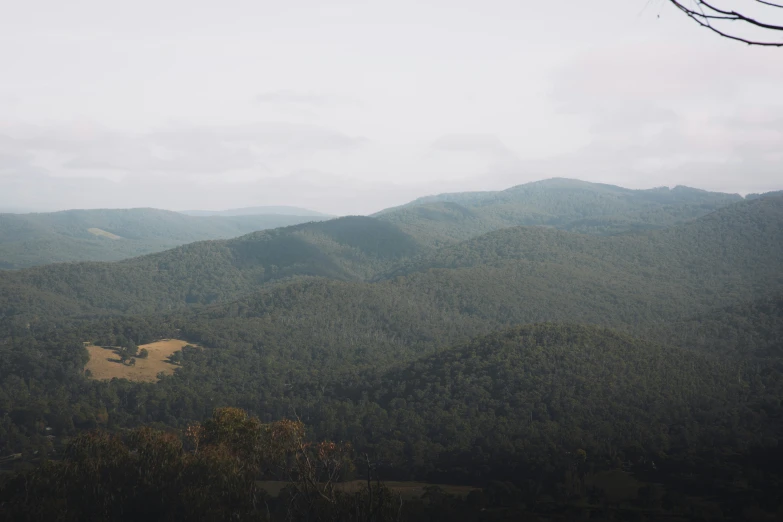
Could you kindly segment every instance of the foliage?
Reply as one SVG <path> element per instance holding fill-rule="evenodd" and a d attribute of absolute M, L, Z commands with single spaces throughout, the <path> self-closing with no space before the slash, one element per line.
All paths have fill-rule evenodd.
<path fill-rule="evenodd" d="M 390 225 L 371 218 L 350 217 L 256 233 L 230 240 L 193 243 L 164 252 L 111 264 L 99 263 L 56 264 L 19 271 L 0 272 L 0 316 L 26 315 L 33 311 L 50 318 L 79 312 L 92 314 L 121 313 L 153 313 L 189 306 L 230 301 L 271 283 L 302 276 L 319 276 L 342 280 L 361 280 L 388 269 L 402 258 L 411 256 L 419 246 L 413 239 Z"/>
<path fill-rule="evenodd" d="M 159 516 L 219 518 L 235 506 L 239 516 L 306 518 L 351 516 L 457 520 L 480 516 L 515 519 L 529 511 L 587 509 L 603 516 L 615 497 L 600 490 L 610 474 L 632 472 L 645 487 L 631 510 L 657 510 L 671 517 L 696 517 L 688 499 L 715 498 L 726 517 L 749 519 L 748 508 L 772 513 L 781 505 L 778 438 L 782 428 L 783 372 L 781 294 L 783 287 L 783 197 L 768 194 L 736 203 L 666 229 L 580 234 L 551 227 L 510 227 L 437 248 L 425 235 L 378 218 L 353 217 L 257 233 L 233 240 L 203 242 L 124 262 L 56 265 L 0 274 L 0 458 L 20 453 L 26 465 L 43 455 L 59 459 L 33 482 L 60 492 L 40 507 L 55 511 L 71 486 L 53 483 L 62 469 L 83 469 L 83 486 L 106 469 L 107 485 L 123 491 L 93 490 L 94 517 L 105 517 L 110 505 L 130 511 L 136 494 L 154 495 L 151 505 L 185 506 Z M 564 220 L 555 227 L 570 228 L 578 212 L 592 220 L 605 199 L 634 211 L 664 212 L 656 225 L 690 219 L 724 203 L 722 197 L 680 189 L 627 194 L 610 188 L 558 183 L 520 189 L 528 198 L 534 191 Z M 121 348 L 132 361 L 134 347 L 165 337 L 196 343 L 172 354 L 178 370 L 154 384 L 86 379 L 84 342 Z M 432 487 L 423 499 L 401 506 L 376 477 L 483 486 L 483 491 L 460 501 Z M 481 206 L 493 207 L 484 194 L 436 202 L 460 213 L 459 204 L 481 218 Z M 171 461 L 172 477 L 153 467 L 140 477 L 142 446 Z M 264 497 L 249 476 L 294 483 L 277 500 Z M 348 493 L 335 484 L 366 472 L 372 477 L 360 492 Z M 146 485 L 136 491 L 123 483 L 126 478 Z M 226 494 L 206 506 L 217 490 Z M 103 434 L 79 435 L 100 427 Z M 629 222 L 617 209 L 617 223 Z"/>
<path fill-rule="evenodd" d="M 396 520 L 389 508 L 393 496 L 376 496 L 386 491 L 378 486 L 373 490 L 354 495 L 343 493 L 334 487 L 346 462 L 350 463 L 350 448 L 330 442 L 307 443 L 302 423 L 284 420 L 265 426 L 238 408 L 217 409 L 205 424 L 191 426 L 185 435 L 192 449 L 186 449 L 181 436 L 144 427 L 122 434 L 91 432 L 78 435 L 69 443 L 62 461 L 47 461 L 34 469 L 16 476 L 0 489 L 0 501 L 5 519 L 18 521 L 57 520 L 126 520 L 195 521 L 240 520 L 310 520 L 314 521 L 361 520 L 373 521 Z M 279 513 L 271 514 L 268 497 L 257 483 L 267 476 L 270 469 L 288 475 L 291 480 Z"/>
<path fill-rule="evenodd" d="M 90 261 L 114 261 L 165 250 L 186 243 L 203 240 L 235 237 L 255 231 L 320 220 L 324 218 L 311 216 L 261 215 L 195 217 L 158 209 L 103 209 L 99 210 L 73 210 L 50 213 L 22 214 L 0 214 L 0 269 L 15 269 L 61 262 Z M 118 239 L 108 239 L 98 231 L 106 232 Z"/>

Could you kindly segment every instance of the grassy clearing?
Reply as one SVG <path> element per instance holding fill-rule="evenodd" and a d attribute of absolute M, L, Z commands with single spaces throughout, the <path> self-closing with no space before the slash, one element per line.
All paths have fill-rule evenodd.
<path fill-rule="evenodd" d="M 115 348 L 106 348 L 93 345 L 86 346 L 90 354 L 90 359 L 85 368 L 91 371 L 91 378 L 98 380 L 109 380 L 113 378 L 124 378 L 132 381 L 143 382 L 156 382 L 158 373 L 172 374 L 178 366 L 167 361 L 174 352 L 190 343 L 176 339 L 166 339 L 152 343 L 139 346 L 139 350 L 146 349 L 150 355 L 145 359 L 137 358 L 134 366 L 125 365 L 120 360 Z"/>
<path fill-rule="evenodd" d="M 87 231 L 94 235 L 107 238 L 109 239 L 116 240 L 122 239 L 121 236 L 116 235 L 104 230 L 97 228 L 89 228 Z"/>

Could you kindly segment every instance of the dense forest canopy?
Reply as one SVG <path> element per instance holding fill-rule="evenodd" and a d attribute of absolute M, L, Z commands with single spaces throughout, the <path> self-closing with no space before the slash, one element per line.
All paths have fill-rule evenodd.
<path fill-rule="evenodd" d="M 115 497 L 98 490 L 68 509 L 73 520 L 88 515 L 90 503 L 129 513 L 140 492 L 162 491 L 172 511 L 157 503 L 158 516 L 207 521 L 187 509 L 189 495 L 237 495 L 242 518 L 285 520 L 285 499 L 306 499 L 300 475 L 270 477 L 268 468 L 234 467 L 250 454 L 229 444 L 207 443 L 215 459 L 202 461 L 185 432 L 199 423 L 220 423 L 220 408 L 231 407 L 239 430 L 263 441 L 263 427 L 296 418 L 301 447 L 289 455 L 307 456 L 315 444 L 351 444 L 339 481 L 365 477 L 477 487 L 470 498 L 454 497 L 430 485 L 424 498 L 386 504 L 395 494 L 373 480 L 353 497 L 331 489 L 319 511 L 342 521 L 344 507 L 379 505 L 354 520 L 430 520 L 516 519 L 533 514 L 544 520 L 568 520 L 595 513 L 625 520 L 642 513 L 648 518 L 763 519 L 781 510 L 780 442 L 783 424 L 783 196 L 774 193 L 747 198 L 683 188 L 635 191 L 568 180 L 551 180 L 498 192 L 436 196 L 370 217 L 354 216 L 260 231 L 232 239 L 197 242 L 125 261 L 56 264 L 0 273 L 0 470 L 23 472 L 0 487 L 0 502 L 11 502 L 22 481 L 53 492 L 40 507 L 50 511 L 79 492 L 58 474 L 79 468 L 139 487 Z M 116 364 L 131 364 L 141 355 L 138 347 L 164 338 L 191 343 L 170 356 L 173 374 L 160 374 L 156 382 L 93 379 L 85 370 L 88 342 L 119 354 Z M 140 451 L 140 443 L 170 456 L 170 475 L 156 475 Z M 287 494 L 263 496 L 260 480 L 288 480 Z M 219 469 L 233 470 L 211 486 L 202 480 Z M 612 485 L 620 476 L 623 484 L 637 484 L 625 497 Z M 15 514 L 31 506 L 14 500 Z M 209 515 L 220 520 L 226 505 Z M 111 520 L 134 520 L 116 513 Z"/>

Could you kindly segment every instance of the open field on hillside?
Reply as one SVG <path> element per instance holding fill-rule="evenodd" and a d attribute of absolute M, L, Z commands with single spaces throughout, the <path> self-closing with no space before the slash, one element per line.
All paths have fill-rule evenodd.
<path fill-rule="evenodd" d="M 97 236 L 108 238 L 114 240 L 123 239 L 119 236 L 104 230 L 97 228 L 89 228 L 87 231 Z"/>
<path fill-rule="evenodd" d="M 391 481 L 384 481 L 384 484 L 390 489 L 396 493 L 400 493 L 404 499 L 408 499 L 420 498 L 425 492 L 424 488 L 429 487 L 436 486 L 442 489 L 446 493 L 457 496 L 465 496 L 472 491 L 478 489 L 470 486 L 466 486 L 435 484 L 431 484 L 423 482 Z M 274 497 L 278 496 L 280 492 L 288 483 L 284 481 L 261 481 L 257 484 L 262 488 L 270 495 Z M 364 485 L 366 485 L 366 481 L 360 480 L 339 483 L 339 489 L 348 492 L 356 492 Z"/>
<path fill-rule="evenodd" d="M 168 362 L 168 358 L 176 351 L 189 344 L 185 341 L 176 339 L 165 339 L 152 343 L 139 346 L 139 350 L 144 349 L 148 350 L 149 356 L 145 359 L 137 358 L 134 366 L 122 364 L 114 348 L 108 348 L 92 345 L 87 346 L 91 358 L 84 369 L 92 371 L 91 378 L 98 380 L 109 380 L 115 377 L 140 382 L 156 382 L 159 371 L 171 375 L 178 366 Z"/>

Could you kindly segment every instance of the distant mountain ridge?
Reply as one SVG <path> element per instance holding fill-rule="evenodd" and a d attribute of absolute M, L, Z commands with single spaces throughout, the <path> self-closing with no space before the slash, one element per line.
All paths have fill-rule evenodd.
<path fill-rule="evenodd" d="M 139 208 L 135 209 L 70 210 L 51 213 L 11 214 L 0 214 L 0 268 L 15 269 L 61 262 L 86 261 L 115 261 L 161 251 L 196 241 L 236 237 L 254 231 L 325 219 L 314 216 L 264 215 L 196 217 L 159 209 Z"/>
<path fill-rule="evenodd" d="M 387 281 L 411 306 L 432 310 L 483 310 L 487 317 L 504 317 L 503 322 L 558 320 L 567 309 L 574 309 L 569 317 L 612 325 L 649 314 L 663 318 L 723 305 L 735 299 L 746 300 L 783 286 L 779 271 L 783 253 L 783 197 L 770 197 L 737 203 L 692 222 L 663 230 L 609 237 L 582 234 L 539 227 L 518 227 L 501 230 L 434 251 L 392 224 L 373 218 L 356 216 L 259 232 L 230 240 L 200 242 L 114 264 L 89 263 L 56 265 L 0 274 L 1 313 L 13 315 L 47 307 L 54 316 L 81 309 L 85 313 L 117 312 L 149 313 L 238 300 L 271 285 L 297 278 L 324 278 L 364 285 Z M 537 309 L 527 301 L 536 294 Z M 626 304 L 618 308 L 611 304 L 619 300 Z M 438 289 L 422 295 L 422 288 Z M 26 299 L 37 294 L 35 305 Z M 328 309 L 341 304 L 324 303 Z M 380 286 L 371 291 L 385 293 Z"/>
<path fill-rule="evenodd" d="M 717 209 L 742 200 L 740 195 L 716 193 L 683 187 L 636 190 L 569 179 L 556 178 L 512 187 L 504 191 L 455 193 L 423 197 L 405 205 L 384 210 L 372 216 L 412 238 L 424 251 L 509 227 L 538 225 L 589 234 L 608 235 L 663 228 L 695 219 Z M 0 269 L 16 269 L 59 262 L 98 261 L 116 261 L 165 250 L 196 241 L 237 237 L 254 231 L 289 226 L 312 221 L 322 221 L 331 217 L 311 210 L 288 206 L 260 206 L 220 211 L 194 211 L 174 212 L 156 209 L 120 209 L 74 210 L 48 213 L 0 214 Z"/>
<path fill-rule="evenodd" d="M 514 226 L 547 226 L 575 232 L 608 235 L 648 229 L 658 229 L 695 219 L 717 209 L 743 200 L 741 195 L 712 192 L 682 186 L 641 190 L 628 189 L 616 186 L 562 178 L 554 178 L 516 186 L 502 191 L 451 193 L 423 197 L 401 206 L 383 210 L 373 216 L 395 224 L 407 232 L 435 244 L 443 244 L 464 240 L 488 232 Z"/>
<path fill-rule="evenodd" d="M 495 231 L 518 226 L 540 226 L 593 235 L 613 235 L 661 229 L 696 219 L 731 204 L 743 201 L 740 195 L 718 193 L 685 187 L 638 190 L 562 178 L 556 178 L 512 187 L 504 191 L 455 193 L 424 197 L 402 206 L 383 210 L 372 217 L 393 227 L 417 244 L 418 254 Z M 20 214 L 0 214 L 0 269 L 15 269 L 60 262 L 97 261 L 116 261 L 169 249 L 191 242 L 236 237 L 255 231 L 289 226 L 328 219 L 326 215 L 309 210 L 286 206 L 267 206 L 221 211 L 188 211 L 197 215 L 154 209 L 125 209 L 73 210 L 50 213 Z M 754 194 L 747 199 L 765 197 Z"/>
<path fill-rule="evenodd" d="M 709 191 L 682 185 L 671 187 L 664 186 L 647 189 L 631 189 L 615 185 L 585 181 L 573 178 L 565 178 L 557 177 L 516 185 L 500 191 L 476 191 L 435 194 L 421 197 L 401 206 L 383 210 L 379 214 L 398 208 L 436 202 L 447 202 L 468 203 L 479 202 L 483 203 L 493 200 L 508 200 L 522 194 L 532 194 L 546 190 L 561 190 L 576 193 L 580 191 L 598 193 L 604 193 L 619 196 L 638 196 L 642 199 L 657 200 L 669 199 L 692 200 L 693 194 L 730 196 L 734 200 L 743 199 L 739 194 L 733 194 Z"/>

